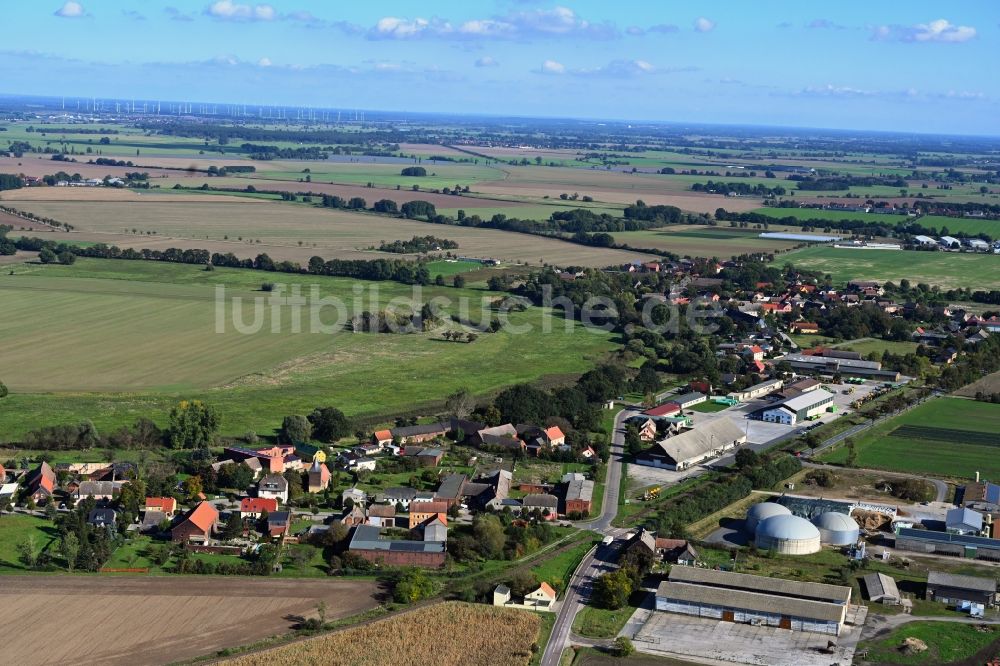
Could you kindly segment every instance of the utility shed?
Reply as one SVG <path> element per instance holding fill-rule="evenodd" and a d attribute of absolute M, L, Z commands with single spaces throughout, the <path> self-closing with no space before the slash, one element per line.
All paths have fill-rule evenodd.
<path fill-rule="evenodd" d="M 995 579 L 939 572 L 930 572 L 928 576 L 926 595 L 926 599 L 930 601 L 936 601 L 950 605 L 954 605 L 964 601 L 983 604 L 989 606 L 995 603 L 997 595 L 997 585 Z"/>
<path fill-rule="evenodd" d="M 886 574 L 880 573 L 872 573 L 864 576 L 865 587 L 867 591 L 869 599 L 874 602 L 880 602 L 886 605 L 898 605 L 901 601 L 901 597 L 894 579 Z"/>
<path fill-rule="evenodd" d="M 690 567 L 672 567 L 668 580 L 661 583 L 656 592 L 656 610 L 741 623 L 757 624 L 799 631 L 839 635 L 846 620 L 852 590 L 847 587 L 772 578 Z"/>

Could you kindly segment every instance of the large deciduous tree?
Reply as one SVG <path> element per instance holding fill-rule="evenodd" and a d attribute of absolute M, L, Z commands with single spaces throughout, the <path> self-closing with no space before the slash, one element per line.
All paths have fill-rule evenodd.
<path fill-rule="evenodd" d="M 323 442 L 332 443 L 351 434 L 351 423 L 341 410 L 333 407 L 324 407 L 314 409 L 307 418 L 312 427 L 313 438 Z"/>
<path fill-rule="evenodd" d="M 197 448 L 210 446 L 220 425 L 220 419 L 217 409 L 198 400 L 189 401 L 185 400 L 181 402 L 171 410 L 169 417 L 169 424 L 167 432 L 168 443 L 173 448 Z"/>

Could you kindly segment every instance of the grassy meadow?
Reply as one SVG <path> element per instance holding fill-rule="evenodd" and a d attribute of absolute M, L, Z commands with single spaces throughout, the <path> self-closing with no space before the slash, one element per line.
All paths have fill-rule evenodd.
<path fill-rule="evenodd" d="M 1000 289 L 1000 256 L 988 254 L 945 252 L 931 252 L 823 247 L 809 247 L 777 257 L 775 263 L 783 266 L 787 261 L 800 268 L 819 271 L 831 275 L 835 284 L 843 284 L 860 276 L 866 279 L 898 282 L 905 278 L 914 284 L 925 283 L 945 289 L 973 286 L 978 289 Z"/>
<path fill-rule="evenodd" d="M 962 398 L 945 397 L 929 401 L 887 422 L 866 431 L 856 441 L 857 465 L 861 467 L 971 479 L 978 470 L 985 479 L 1000 480 L 1000 458 L 997 444 L 989 444 L 990 438 L 995 439 L 1000 431 L 1000 405 L 978 402 Z M 841 446 L 820 457 L 826 462 L 845 463 L 848 453 L 847 446 Z M 932 430 L 897 430 L 903 427 Z"/>
<path fill-rule="evenodd" d="M 537 308 L 509 315 L 511 324 L 530 326 L 531 332 L 519 335 L 511 331 L 480 335 L 473 343 L 446 342 L 439 333 L 375 334 L 293 332 L 287 307 L 274 334 L 269 314 L 260 333 L 240 334 L 232 323 L 234 305 L 227 306 L 223 333 L 216 332 L 216 285 L 225 285 L 227 296 L 241 296 L 243 323 L 253 323 L 252 299 L 269 295 L 258 290 L 264 280 L 299 286 L 306 297 L 314 283 L 323 297 L 339 296 L 352 308 L 376 311 L 391 299 L 409 298 L 412 290 L 404 285 L 302 275 L 267 275 L 255 271 L 219 268 L 209 273 L 193 265 L 82 259 L 72 267 L 31 265 L 17 268 L 14 275 L 0 274 L 0 290 L 7 315 L 0 322 L 0 366 L 11 393 L 0 413 L 0 440 L 11 441 L 36 426 L 92 419 L 102 431 L 148 416 L 163 424 L 167 412 L 181 398 L 201 398 L 220 408 L 223 433 L 270 432 L 286 414 L 307 412 L 317 405 L 335 404 L 351 416 L 371 416 L 411 410 L 464 387 L 480 395 L 517 382 L 568 377 L 585 371 L 616 346 L 610 334 L 587 332 L 574 325 L 567 333 L 564 320 L 553 317 L 551 333 L 542 332 L 544 312 Z M 482 290 L 424 287 L 423 301 L 437 296 L 469 299 L 472 320 L 482 318 L 481 300 L 495 296 Z M 331 324 L 336 312 L 328 308 L 321 313 L 323 323 Z M 309 331 L 309 309 L 302 313 L 302 331 Z"/>
<path fill-rule="evenodd" d="M 664 250 L 683 256 L 713 257 L 726 258 L 752 252 L 780 252 L 789 250 L 802 244 L 801 242 L 757 237 L 762 230 L 743 230 L 720 227 L 685 225 L 676 225 L 662 228 L 638 231 L 617 232 L 612 234 L 616 242 L 638 248 Z"/>

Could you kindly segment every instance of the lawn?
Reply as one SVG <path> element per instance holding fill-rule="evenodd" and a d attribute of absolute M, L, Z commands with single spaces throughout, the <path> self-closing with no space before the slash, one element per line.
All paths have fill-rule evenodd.
<path fill-rule="evenodd" d="M 996 643 L 1000 635 L 993 626 L 984 631 L 975 625 L 956 623 L 932 622 L 912 622 L 902 626 L 884 638 L 865 642 L 859 645 L 860 650 L 868 649 L 867 661 L 883 664 L 892 664 L 919 665 L 926 664 L 943 665 L 969 659 L 992 644 Z M 923 641 L 928 647 L 927 651 L 910 654 L 900 649 L 905 638 L 913 638 Z"/>
<path fill-rule="evenodd" d="M 566 586 L 571 579 L 573 573 L 583 558 L 594 546 L 593 535 L 586 532 L 581 532 L 584 536 L 580 537 L 580 542 L 573 547 L 546 561 L 533 567 L 531 571 L 539 581 L 547 582 L 555 588 L 560 595 L 565 591 Z"/>
<path fill-rule="evenodd" d="M 697 404 L 688 408 L 689 410 L 702 413 L 712 413 L 719 412 L 729 407 L 729 405 L 718 403 L 708 400 L 708 401 Z"/>
<path fill-rule="evenodd" d="M 774 263 L 781 266 L 789 262 L 798 268 L 813 270 L 831 275 L 835 284 L 843 284 L 860 276 L 873 280 L 898 282 L 902 279 L 908 279 L 914 284 L 925 283 L 947 289 L 973 286 L 978 289 L 1000 289 L 1000 256 L 985 254 L 946 252 L 929 252 L 821 247 L 810 247 L 779 256 Z"/>
<path fill-rule="evenodd" d="M 877 339 L 869 339 L 865 340 L 847 342 L 835 345 L 836 349 L 853 351 L 861 353 L 865 357 L 874 352 L 880 355 L 887 350 L 890 354 L 902 355 L 913 352 L 918 348 L 918 343 L 907 341 L 892 341 Z"/>
<path fill-rule="evenodd" d="M 610 639 L 615 637 L 636 610 L 635 606 L 629 604 L 618 610 L 611 610 L 589 606 L 585 606 L 573 621 L 573 629 L 574 633 L 591 638 L 599 638 Z"/>
<path fill-rule="evenodd" d="M 19 560 L 18 545 L 29 539 L 33 540 L 36 552 L 40 552 L 49 547 L 57 539 L 58 531 L 51 521 L 34 516 L 15 514 L 2 514 L 0 518 L 0 572 L 24 571 L 25 567 Z"/>
<path fill-rule="evenodd" d="M 439 260 L 427 263 L 427 268 L 433 278 L 439 275 L 447 278 L 459 274 L 479 270 L 483 268 L 483 264 L 479 262 L 459 260 Z"/>
<path fill-rule="evenodd" d="M 984 478 L 994 480 L 1000 478 L 1000 436 L 1000 405 L 950 397 L 931 400 L 891 420 L 865 432 L 856 442 L 857 466 L 904 472 L 910 472 L 970 479 L 979 471 Z M 842 463 L 846 461 L 848 450 L 846 446 L 840 446 L 821 457 L 825 462 Z"/>
<path fill-rule="evenodd" d="M 0 275 L 6 317 L 0 323 L 0 366 L 11 393 L 0 413 L 0 439 L 10 441 L 38 426 L 92 419 L 102 433 L 146 415 L 163 425 L 167 411 L 182 398 L 202 398 L 221 410 L 223 434 L 268 433 L 288 414 L 307 413 L 317 405 L 334 404 L 352 416 L 372 418 L 428 406 L 462 387 L 481 395 L 514 383 L 535 380 L 564 381 L 590 368 L 616 346 L 611 335 L 586 332 L 574 325 L 567 333 L 561 319 L 544 332 L 545 311 L 535 308 L 510 315 L 510 323 L 531 327 L 525 334 L 509 330 L 481 335 L 472 343 L 444 342 L 439 333 L 389 334 L 354 334 L 339 330 L 329 334 L 293 332 L 289 308 L 284 308 L 277 334 L 267 325 L 258 333 L 242 334 L 224 317 L 223 333 L 216 333 L 215 285 L 225 285 L 228 296 L 241 296 L 246 323 L 254 320 L 249 299 L 265 296 L 256 289 L 266 277 L 262 273 L 238 269 L 205 270 L 180 264 L 81 259 L 73 266 L 33 266 L 15 275 Z M 410 287 L 394 283 L 283 274 L 266 278 L 301 287 L 304 294 L 315 284 L 323 297 L 338 296 L 349 306 L 375 311 L 390 299 L 411 297 Z M 483 291 L 425 286 L 422 301 L 436 296 L 469 299 L 473 319 L 479 320 Z M 326 307 L 322 318 L 328 325 L 337 315 Z M 302 315 L 302 331 L 309 331 L 309 310 Z"/>

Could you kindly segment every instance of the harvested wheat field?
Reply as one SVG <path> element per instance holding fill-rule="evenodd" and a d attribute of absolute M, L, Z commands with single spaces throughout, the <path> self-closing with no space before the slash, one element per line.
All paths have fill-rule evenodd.
<path fill-rule="evenodd" d="M 102 178 L 107 175 L 121 177 L 127 172 L 141 171 L 149 173 L 151 177 L 159 177 L 171 173 L 167 170 L 139 166 L 127 167 L 121 167 L 106 165 L 88 164 L 87 160 L 98 156 L 77 156 L 78 162 L 53 161 L 48 155 L 25 155 L 19 158 L 15 157 L 0 157 L 0 172 L 7 173 L 19 173 L 28 176 L 40 177 L 61 171 L 71 174 L 78 173 L 84 178 Z M 133 155 L 114 158 L 124 160 L 144 160 Z M 200 165 L 199 168 L 208 168 Z"/>
<path fill-rule="evenodd" d="M 282 253 L 271 249 L 285 247 L 305 261 L 314 254 L 326 258 L 357 258 L 357 253 L 387 241 L 406 239 L 419 235 L 433 235 L 457 241 L 461 255 L 538 265 L 545 263 L 561 266 L 573 265 L 603 267 L 638 260 L 652 260 L 652 256 L 634 252 L 587 246 L 555 239 L 491 229 L 441 225 L 413 220 L 274 202 L 207 196 L 195 201 L 181 201 L 168 196 L 151 196 L 139 201 L 78 201 L 74 202 L 26 201 L 11 205 L 17 209 L 70 224 L 81 233 L 119 234 L 115 239 L 105 237 L 104 242 L 128 246 L 121 238 L 131 235 L 138 241 L 152 233 L 153 237 L 169 237 L 168 247 L 183 247 L 174 239 L 188 239 L 193 246 L 252 257 L 264 251 L 277 260 Z M 212 243 L 225 245 L 225 250 L 216 250 Z M 92 240 L 81 235 L 77 240 Z M 388 256 L 380 253 L 369 258 Z"/>
<path fill-rule="evenodd" d="M 204 202 L 207 196 L 212 196 L 213 201 L 244 203 L 257 201 L 249 198 L 221 194 L 207 195 L 196 193 L 175 192 L 168 190 L 139 190 L 110 187 L 31 187 L 5 191 L 0 196 L 1 202 L 12 202 L 31 201 L 74 202 L 82 201 L 93 202 L 109 201 L 108 202 L 159 200 L 168 199 L 173 202 Z"/>
<path fill-rule="evenodd" d="M 377 606 L 375 582 L 366 581 L 301 580 L 235 577 L 9 576 L 0 578 L 0 626 L 4 627 L 4 663 L 22 666 L 53 664 L 166 664 L 190 659 L 287 632 L 305 616 L 314 615 L 317 602 L 323 598 L 328 605 L 327 618 L 350 616 Z"/>
<path fill-rule="evenodd" d="M 524 665 L 529 664 L 540 625 L 540 617 L 532 612 L 447 601 L 370 624 L 223 662 L 229 666 L 297 665 L 332 666 L 383 666 L 388 663 L 397 666 L 458 666 L 462 665 L 493 666 Z"/>

